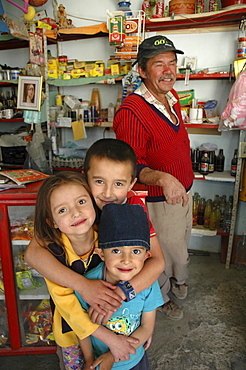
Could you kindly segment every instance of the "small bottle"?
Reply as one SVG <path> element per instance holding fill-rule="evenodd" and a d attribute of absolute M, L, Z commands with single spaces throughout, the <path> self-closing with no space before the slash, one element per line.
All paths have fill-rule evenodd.
<path fill-rule="evenodd" d="M 214 171 L 215 164 L 214 161 L 215 163 L 214 157 L 215 159 L 215 155 L 214 151 L 210 151 L 209 154 L 209 173 L 213 173 Z"/>
<path fill-rule="evenodd" d="M 235 149 L 234 152 L 233 159 L 232 157 L 231 164 L 231 176 L 234 176 L 235 178 L 237 171 L 238 155 L 238 149 Z"/>
<path fill-rule="evenodd" d="M 209 171 L 209 162 L 208 153 L 206 152 L 204 152 L 204 154 L 202 158 L 201 157 L 200 168 L 200 173 L 204 175 L 204 176 L 208 175 Z"/>
<path fill-rule="evenodd" d="M 223 231 L 228 233 L 230 232 L 231 222 L 233 206 L 233 197 L 231 196 L 230 195 L 226 206 L 225 216 L 224 227 Z"/>
<path fill-rule="evenodd" d="M 193 199 L 193 222 L 192 226 L 196 226 L 197 225 L 198 213 L 198 199 L 194 194 Z"/>
<path fill-rule="evenodd" d="M 209 230 L 216 230 L 217 222 L 216 223 L 217 219 L 216 212 L 216 207 L 213 206 L 212 209 L 210 216 L 210 219 Z"/>
<path fill-rule="evenodd" d="M 223 153 L 223 149 L 220 149 L 219 152 L 218 156 L 216 158 L 215 171 L 219 172 L 223 172 L 224 171 L 224 167 L 225 157 Z"/>
<path fill-rule="evenodd" d="M 206 205 L 204 213 L 204 226 L 205 228 L 209 228 L 210 222 L 210 217 L 212 209 L 212 200 L 210 199 L 208 199 L 206 203 Z"/>
<path fill-rule="evenodd" d="M 152 17 L 153 18 L 162 18 L 164 14 L 164 0 L 158 0 L 156 4 L 156 8 L 155 13 Z"/>
<path fill-rule="evenodd" d="M 198 208 L 198 213 L 197 224 L 200 225 L 204 225 L 204 220 L 205 204 L 205 198 L 201 198 L 199 201 Z"/>
<path fill-rule="evenodd" d="M 96 111 L 96 115 L 99 116 L 100 116 L 101 104 L 100 100 L 100 96 L 99 89 L 98 88 L 94 88 L 92 89 L 91 100 L 91 106 L 95 106 Z"/>
<path fill-rule="evenodd" d="M 215 210 L 216 218 L 216 229 L 219 229 L 220 225 L 220 221 L 221 217 L 220 209 L 219 205 L 217 205 Z"/>
<path fill-rule="evenodd" d="M 239 240 L 237 244 L 236 255 L 235 260 L 235 264 L 238 265 L 246 265 L 246 230 L 245 230 L 242 237 Z"/>
<path fill-rule="evenodd" d="M 220 206 L 220 198 L 218 194 L 217 194 L 214 196 L 213 205 L 217 207 L 219 204 Z"/>
<path fill-rule="evenodd" d="M 150 19 L 151 15 L 151 11 L 150 2 L 148 0 L 144 0 L 142 4 L 142 11 L 145 12 L 145 17 L 146 19 Z"/>
<path fill-rule="evenodd" d="M 199 149 L 194 149 L 193 153 L 192 154 L 192 167 L 194 172 L 198 172 L 199 168 L 200 157 L 199 156 Z"/>
<path fill-rule="evenodd" d="M 226 197 L 224 194 L 221 199 L 220 206 L 220 212 L 221 216 L 220 220 L 220 224 L 219 228 L 223 230 L 224 228 L 225 219 L 226 205 Z"/>

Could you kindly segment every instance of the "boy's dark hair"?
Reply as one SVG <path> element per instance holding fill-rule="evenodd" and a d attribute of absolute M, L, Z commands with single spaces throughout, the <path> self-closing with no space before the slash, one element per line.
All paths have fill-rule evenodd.
<path fill-rule="evenodd" d="M 35 235 L 41 240 L 47 244 L 51 243 L 55 243 L 63 247 L 64 247 L 61 236 L 61 231 L 57 228 L 52 227 L 53 223 L 53 219 L 50 204 L 50 198 L 53 191 L 63 185 L 70 184 L 78 184 L 84 187 L 88 193 L 91 199 L 97 215 L 97 207 L 94 199 L 92 195 L 88 184 L 86 179 L 84 175 L 80 173 L 72 171 L 62 171 L 57 174 L 49 177 L 44 181 L 39 190 L 36 202 L 35 212 L 34 219 L 34 225 Z"/>
<path fill-rule="evenodd" d="M 136 176 L 136 156 L 131 146 L 122 140 L 109 138 L 107 139 L 101 139 L 93 143 L 87 151 L 84 162 L 84 170 L 86 177 L 90 167 L 91 158 L 96 157 L 100 159 L 106 158 L 112 161 L 119 162 L 130 162 L 132 166 L 132 182 Z"/>

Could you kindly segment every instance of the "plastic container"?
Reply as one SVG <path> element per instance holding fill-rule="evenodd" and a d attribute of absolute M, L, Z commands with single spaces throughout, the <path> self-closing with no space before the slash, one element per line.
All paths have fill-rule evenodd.
<path fill-rule="evenodd" d="M 206 116 L 207 119 L 212 118 L 218 116 L 218 101 L 216 100 L 210 100 L 205 103 L 204 108 Z"/>

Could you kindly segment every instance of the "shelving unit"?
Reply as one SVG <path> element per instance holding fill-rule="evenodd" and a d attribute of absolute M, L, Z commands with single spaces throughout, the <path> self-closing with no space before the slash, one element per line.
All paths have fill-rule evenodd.
<path fill-rule="evenodd" d="M 216 32 L 238 30 L 238 26 L 240 22 L 244 17 L 246 13 L 246 5 L 242 4 L 238 4 L 227 9 L 212 12 L 208 12 L 197 14 L 174 15 L 173 17 L 159 18 L 151 19 L 146 21 L 145 27 L 146 31 L 165 31 L 165 33 L 179 33 L 183 32 L 187 33 L 206 32 Z"/>

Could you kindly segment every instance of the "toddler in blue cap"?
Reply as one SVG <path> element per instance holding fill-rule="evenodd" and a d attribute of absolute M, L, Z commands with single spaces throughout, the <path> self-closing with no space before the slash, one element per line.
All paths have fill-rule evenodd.
<path fill-rule="evenodd" d="M 139 340 L 138 344 L 133 345 L 136 349 L 136 354 L 131 356 L 126 361 L 115 363 L 112 355 L 107 346 L 102 342 L 92 336 L 90 337 L 93 350 L 93 356 L 89 355 L 87 343 L 85 346 L 87 354 L 83 351 L 88 369 L 91 364 L 91 359 L 94 355 L 93 365 L 108 364 L 108 369 L 137 370 L 149 370 L 150 368 L 144 345 L 152 335 L 154 329 L 156 313 L 156 308 L 163 304 L 163 299 L 160 290 L 159 285 L 157 281 L 148 288 L 137 294 L 135 292 L 129 281 L 137 274 L 141 272 L 146 259 L 150 256 L 150 237 L 149 222 L 146 213 L 141 205 L 119 204 L 112 203 L 104 206 L 102 210 L 98 234 L 98 247 L 96 250 L 103 262 L 85 274 L 88 279 L 102 279 L 119 286 L 125 294 L 126 298 L 122 305 L 111 317 L 105 326 L 110 330 L 120 335 L 131 336 Z M 89 305 L 84 301 L 80 295 L 75 292 L 84 309 L 88 309 Z M 86 359 L 88 354 L 89 361 Z M 87 337 L 84 341 L 88 341 Z"/>

